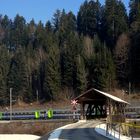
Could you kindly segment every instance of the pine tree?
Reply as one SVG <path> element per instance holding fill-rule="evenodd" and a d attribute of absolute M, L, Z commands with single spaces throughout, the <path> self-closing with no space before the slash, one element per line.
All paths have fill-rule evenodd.
<path fill-rule="evenodd" d="M 121 1 L 115 0 L 106 0 L 105 3 L 102 21 L 101 24 L 101 33 L 103 33 L 102 37 L 104 38 L 107 44 L 111 49 L 112 50 L 116 43 L 117 38 L 118 40 L 119 35 L 120 35 L 125 32 L 127 32 L 128 27 L 127 23 L 128 23 L 127 19 L 127 15 L 126 10 L 124 5 Z"/>
<path fill-rule="evenodd" d="M 30 43 L 34 44 L 35 40 L 35 36 L 36 26 L 34 19 L 32 19 L 28 25 L 27 28 L 28 39 L 28 43 Z"/>
<path fill-rule="evenodd" d="M 40 49 L 44 48 L 42 49 L 46 50 L 46 43 L 45 38 L 46 40 L 46 34 L 44 26 L 42 22 L 40 20 L 36 28 L 35 34 L 35 38 L 34 47 L 37 48 L 42 48 Z"/>
<path fill-rule="evenodd" d="M 129 62 L 131 65 L 131 76 L 130 81 L 131 81 L 133 85 L 135 85 L 140 82 L 140 78 L 139 73 L 140 69 L 139 65 L 140 67 L 140 54 L 139 56 L 140 52 L 140 41 L 139 43 L 140 37 L 140 32 L 138 31 L 132 34 L 131 35 L 131 42 L 132 46 L 131 44 L 130 54 L 130 58 Z"/>
<path fill-rule="evenodd" d="M 119 0 L 118 2 L 117 0 L 116 12 L 116 16 L 115 23 L 116 21 L 115 28 L 116 28 L 115 31 L 117 38 L 117 40 L 119 36 L 123 33 L 127 33 L 128 29 L 128 19 L 127 12 L 125 6 L 123 2 Z"/>
<path fill-rule="evenodd" d="M 13 26 L 13 27 L 11 31 L 11 38 L 12 42 L 11 46 L 12 44 L 11 48 L 15 49 L 20 46 L 26 46 L 27 44 L 27 33 L 26 22 L 24 18 L 25 17 L 19 16 L 18 13 L 14 19 Z"/>
<path fill-rule="evenodd" d="M 130 7 L 129 18 L 129 22 L 131 29 L 131 30 L 135 31 L 140 30 L 139 27 L 140 29 L 140 1 L 138 0 L 130 0 Z"/>
<path fill-rule="evenodd" d="M 74 86 L 74 74 L 73 76 L 74 72 L 74 63 L 75 59 L 74 61 L 74 56 L 72 48 L 74 46 L 70 45 L 72 44 L 72 40 L 70 40 L 65 43 L 68 43 L 64 46 L 65 48 L 63 50 L 62 54 L 61 63 L 62 64 L 61 67 L 62 83 L 63 85 L 68 87 L 70 88 Z M 71 37 L 73 36 L 70 36 L 70 39 L 72 39 Z"/>
<path fill-rule="evenodd" d="M 60 10 L 57 9 L 54 15 L 53 16 L 53 24 L 55 28 L 54 30 L 55 32 L 58 31 L 60 25 L 60 21 L 61 15 L 62 14 Z"/>
<path fill-rule="evenodd" d="M 53 31 L 52 26 L 50 21 L 47 21 L 45 26 L 46 32 L 50 32 Z"/>
<path fill-rule="evenodd" d="M 13 98 L 17 99 L 15 100 L 19 100 L 26 101 L 27 102 L 32 100 L 32 96 L 31 89 L 29 83 L 30 85 L 28 74 L 27 66 L 26 62 L 25 64 L 26 60 L 24 53 L 24 50 L 20 48 L 16 51 L 16 53 L 15 55 L 12 59 L 10 69 L 8 76 L 8 86 L 9 88 L 13 88 Z"/>
<path fill-rule="evenodd" d="M 131 0 L 130 2 L 130 6 L 129 21 L 131 29 L 130 32 L 131 42 L 130 57 L 129 62 L 131 65 L 131 71 L 130 82 L 131 82 L 133 86 L 137 85 L 138 82 L 139 84 L 140 78 L 139 73 L 140 69 L 139 64 L 140 66 L 140 54 L 139 56 L 140 52 L 140 46 L 139 48 L 140 44 L 139 42 L 140 38 L 140 1 L 138 0 Z"/>
<path fill-rule="evenodd" d="M 116 77 L 116 67 L 115 66 L 113 57 L 111 52 L 105 45 L 104 47 L 105 51 L 104 49 L 106 56 L 106 64 L 105 62 L 106 65 L 105 66 L 107 75 L 106 76 L 107 80 L 106 81 L 106 89 L 110 90 L 114 89 Z M 105 59 L 105 56 L 104 57 Z"/>
<path fill-rule="evenodd" d="M 80 94 L 84 91 L 86 90 L 87 86 L 87 78 L 86 80 L 87 76 L 87 75 L 84 62 L 83 58 L 79 55 L 77 56 L 76 67 L 77 67 L 76 72 L 76 85 L 77 93 Z"/>
<path fill-rule="evenodd" d="M 34 73 L 36 70 L 38 74 L 39 69 L 39 65 L 40 65 L 37 59 L 38 59 L 36 56 L 36 51 L 33 46 L 32 41 L 30 41 L 28 45 L 25 49 L 24 51 L 25 53 L 25 59 L 24 57 L 25 61 L 24 59 L 25 63 L 24 61 L 25 65 L 25 71 L 27 76 L 28 84 L 28 92 L 29 90 L 28 94 L 30 95 L 27 95 L 29 99 L 30 100 L 34 100 L 34 99 L 36 96 L 36 91 L 38 90 L 40 94 L 40 92 L 37 84 L 34 89 L 34 83 L 33 79 Z M 38 78 L 38 75 L 37 76 Z"/>
<path fill-rule="evenodd" d="M 96 1 L 96 2 L 92 0 L 88 1 L 86 0 L 81 6 L 79 12 L 78 11 L 77 21 L 77 25 L 78 31 L 80 34 L 89 35 L 90 37 L 94 37 L 95 34 L 98 33 L 100 21 L 100 5 L 99 1 Z"/>
<path fill-rule="evenodd" d="M 93 86 L 98 89 L 104 89 L 106 87 L 105 78 L 106 78 L 105 76 L 105 72 L 104 61 L 102 59 L 103 55 L 103 51 L 101 50 L 103 50 L 103 46 L 100 41 L 98 37 L 97 35 L 94 39 L 94 45 L 93 43 L 95 52 L 93 59 L 92 57 L 94 63 L 92 65 L 92 69 L 90 70 L 93 74 L 92 73 L 92 77 L 91 81 L 92 85 Z"/>
<path fill-rule="evenodd" d="M 104 44 L 101 43 L 98 37 L 97 36 L 94 40 L 94 44 L 95 54 L 93 58 L 93 62 L 95 62 L 91 65 L 93 65 L 91 70 L 90 70 L 93 74 L 91 75 L 93 75 L 91 80 L 92 86 L 93 86 L 98 89 L 103 89 L 110 90 L 112 89 L 114 85 L 112 84 L 114 84 L 115 76 L 115 68 L 113 60 L 111 53 Z"/>
<path fill-rule="evenodd" d="M 48 55 L 47 60 L 45 66 L 45 74 L 44 85 L 44 89 L 45 93 L 49 95 L 51 97 L 49 98 L 57 99 L 57 96 L 60 90 L 60 60 L 59 62 L 60 58 L 60 54 L 58 46 L 54 44 L 52 44 L 52 45 L 48 50 Z"/>
<path fill-rule="evenodd" d="M 58 42 L 60 49 L 60 55 L 61 73 L 61 83 L 63 86 L 64 87 L 68 87 L 69 89 L 73 89 L 75 84 L 74 85 L 75 81 L 74 76 L 76 74 L 75 67 L 75 61 L 76 63 L 75 57 L 80 48 L 79 43 L 79 38 L 76 32 L 76 19 L 73 13 L 71 12 L 70 12 L 66 14 L 65 11 L 62 11 L 62 14 L 60 18 L 60 24 L 58 32 L 57 31 Z"/>
<path fill-rule="evenodd" d="M 65 43 L 69 38 L 68 38 L 70 33 L 73 32 L 77 31 L 76 30 L 76 19 L 75 15 L 71 12 L 70 12 L 66 14 L 65 11 L 62 11 L 62 14 L 60 18 L 60 24 L 59 29 L 57 33 L 58 38 L 59 42 L 60 49 L 63 49 L 63 46 Z"/>
<path fill-rule="evenodd" d="M 2 44 L 5 44 L 6 46 L 6 47 L 10 48 L 10 33 L 11 25 L 12 25 L 10 20 L 6 14 L 2 19 L 1 21 L 1 25 L 3 30 L 3 35 L 1 37 L 3 36 Z"/>
<path fill-rule="evenodd" d="M 9 69 L 10 63 L 10 57 L 8 51 L 5 46 L 0 46 L 0 104 L 2 105 L 8 103 L 9 99 L 9 94 L 7 93 L 8 89 L 7 84 L 7 77 Z"/>

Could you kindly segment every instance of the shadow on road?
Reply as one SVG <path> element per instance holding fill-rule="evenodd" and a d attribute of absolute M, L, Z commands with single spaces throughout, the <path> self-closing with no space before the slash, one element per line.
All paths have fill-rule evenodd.
<path fill-rule="evenodd" d="M 94 128 L 73 128 L 71 129 L 66 129 L 62 130 L 62 132 L 59 138 L 61 140 L 110 140 L 110 139 L 103 136 L 97 133 Z"/>

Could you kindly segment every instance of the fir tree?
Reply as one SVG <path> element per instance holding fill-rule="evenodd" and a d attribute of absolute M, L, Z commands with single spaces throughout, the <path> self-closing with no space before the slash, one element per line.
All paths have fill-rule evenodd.
<path fill-rule="evenodd" d="M 60 53 L 58 47 L 58 45 L 57 47 L 54 43 L 53 46 L 51 46 L 48 50 L 48 55 L 45 67 L 45 73 L 44 86 L 44 90 L 46 93 L 47 94 L 51 97 L 50 98 L 56 99 L 59 91 L 60 91 L 60 63 L 59 61 L 60 57 Z"/>
<path fill-rule="evenodd" d="M 127 25 L 128 21 L 127 20 L 127 15 L 126 10 L 124 5 L 121 1 L 113 0 L 106 0 L 105 3 L 104 10 L 102 18 L 101 27 L 102 28 L 101 31 L 103 33 L 103 37 L 106 41 L 107 45 L 111 48 L 112 51 L 116 43 L 117 38 L 118 40 L 119 35 L 123 33 L 124 32 L 126 32 L 128 28 Z"/>
<path fill-rule="evenodd" d="M 87 75 L 84 62 L 83 58 L 79 55 L 77 56 L 76 67 L 77 67 L 76 72 L 76 87 L 78 94 L 82 94 L 81 93 L 86 90 L 87 86 L 87 78 L 86 80 L 87 76 Z"/>
<path fill-rule="evenodd" d="M 94 37 L 95 34 L 98 33 L 100 21 L 100 5 L 99 1 L 96 2 L 92 0 L 88 1 L 86 0 L 81 6 L 79 12 L 78 11 L 77 21 L 77 25 L 78 31 L 80 34 L 89 35 L 90 37 Z"/>
<path fill-rule="evenodd" d="M 7 94 L 8 89 L 7 84 L 7 77 L 9 69 L 10 63 L 10 57 L 8 51 L 5 46 L 0 46 L 0 103 L 1 105 L 4 104 L 8 103 L 9 98 L 9 94 Z"/>
<path fill-rule="evenodd" d="M 140 30 L 139 27 L 140 29 L 140 1 L 138 0 L 130 0 L 130 6 L 129 19 L 129 23 L 132 31 L 136 31 Z"/>
<path fill-rule="evenodd" d="M 103 89 L 110 90 L 112 89 L 114 85 L 115 75 L 115 67 L 112 56 L 111 52 L 110 52 L 104 44 L 102 44 L 98 38 L 99 37 L 95 38 L 94 43 L 95 53 L 94 60 L 93 73 L 93 77 L 92 81 L 94 86 L 95 87 L 99 89 Z"/>
<path fill-rule="evenodd" d="M 13 25 L 11 32 L 11 36 L 12 44 L 11 48 L 15 49 L 20 46 L 20 47 L 22 46 L 26 46 L 27 44 L 27 32 L 26 28 L 27 30 L 26 26 L 26 22 L 24 18 L 25 17 L 20 16 L 17 14 L 14 20 Z"/>
<path fill-rule="evenodd" d="M 19 48 L 16 53 L 14 57 L 12 59 L 10 69 L 8 76 L 8 86 L 9 88 L 13 88 L 13 98 L 15 98 L 17 100 L 27 101 L 27 102 L 32 100 L 31 97 L 32 99 L 31 91 L 28 74 L 27 68 L 27 64 L 25 62 L 26 60 L 24 54 L 24 50 L 23 50 L 20 48 Z"/>

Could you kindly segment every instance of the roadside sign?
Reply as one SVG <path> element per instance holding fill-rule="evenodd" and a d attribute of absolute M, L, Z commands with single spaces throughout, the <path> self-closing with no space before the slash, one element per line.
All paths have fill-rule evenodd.
<path fill-rule="evenodd" d="M 74 106 L 76 106 L 78 101 L 79 100 L 71 100 L 71 104 Z"/>
<path fill-rule="evenodd" d="M 75 121 L 76 115 L 77 106 L 78 102 L 77 104 L 78 100 L 71 100 L 72 109 L 73 113 L 73 118 Z"/>
<path fill-rule="evenodd" d="M 51 119 L 53 116 L 53 110 L 51 109 L 49 109 L 47 113 L 49 119 Z"/>
<path fill-rule="evenodd" d="M 76 111 L 77 110 L 77 106 L 78 102 L 77 104 L 78 100 L 71 100 L 72 110 L 72 111 Z"/>

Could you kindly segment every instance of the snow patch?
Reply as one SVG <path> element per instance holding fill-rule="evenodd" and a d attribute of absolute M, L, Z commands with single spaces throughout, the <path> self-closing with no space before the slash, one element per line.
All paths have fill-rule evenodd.
<path fill-rule="evenodd" d="M 20 134 L 0 134 L 0 140 L 37 140 L 41 137 L 34 135 Z"/>

